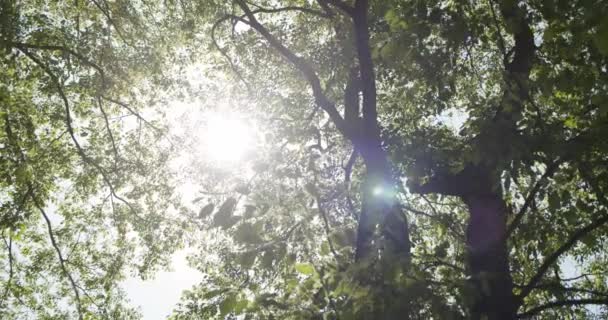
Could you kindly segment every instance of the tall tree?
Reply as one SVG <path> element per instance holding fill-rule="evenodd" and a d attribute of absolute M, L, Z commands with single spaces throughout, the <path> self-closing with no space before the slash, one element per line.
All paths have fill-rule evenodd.
<path fill-rule="evenodd" d="M 607 238 L 607 110 L 608 8 L 605 1 L 420 0 L 212 1 L 92 1 L 4 1 L 0 6 L 0 126 L 0 223 L 2 240 L 1 317 L 81 318 L 138 318 L 137 313 L 126 304 L 118 282 L 135 267 L 144 277 L 167 262 L 167 256 L 187 239 L 201 250 L 190 261 L 205 274 L 203 282 L 185 293 L 174 319 L 247 318 L 328 319 L 443 319 L 588 318 L 607 315 L 608 298 L 605 242 Z M 190 168 L 202 194 L 192 205 L 201 207 L 196 217 L 174 196 L 175 174 L 167 164 L 186 144 L 166 135 L 166 123 L 149 120 L 146 107 L 165 106 L 182 95 L 210 105 L 228 97 L 262 129 L 255 150 L 239 170 L 221 168 L 202 160 Z M 202 66 L 205 84 L 188 83 L 192 66 Z"/>
<path fill-rule="evenodd" d="M 307 209 L 320 214 L 324 231 L 308 230 L 297 217 L 291 229 L 280 228 L 275 240 L 254 239 L 258 249 L 270 258 L 257 260 L 249 255 L 257 247 L 234 253 L 247 222 L 238 223 L 230 234 L 237 243 L 224 246 L 226 263 L 243 276 L 241 290 L 211 291 L 211 296 L 195 298 L 197 289 L 185 296 L 207 315 L 220 314 L 254 312 L 265 308 L 276 315 L 293 306 L 284 316 L 311 317 L 317 312 L 339 318 L 468 317 L 475 319 L 515 319 L 570 305 L 569 314 L 585 313 L 579 306 L 607 303 L 600 288 L 588 289 L 589 282 L 570 285 L 563 275 L 569 267 L 566 257 L 577 257 L 584 267 L 597 270 L 597 260 L 588 256 L 596 242 L 572 252 L 583 238 L 601 239 L 606 229 L 601 182 L 595 165 L 580 169 L 586 158 L 605 159 L 605 145 L 601 138 L 607 128 L 604 108 L 606 66 L 605 29 L 600 17 L 606 5 L 589 1 L 572 2 L 458 1 L 330 1 L 273 3 L 237 1 L 216 6 L 209 25 L 212 42 L 252 97 L 272 106 L 261 113 L 290 115 L 300 143 L 316 141 L 314 135 L 305 137 L 310 128 L 325 140 L 337 142 L 338 146 L 319 142 L 317 150 L 294 156 L 313 158 L 292 177 L 296 186 L 305 184 L 312 200 Z M 356 237 L 351 258 L 332 243 L 332 234 L 348 212 L 355 213 Z M 354 187 L 339 195 L 327 180 L 340 176 L 338 167 L 324 163 L 338 163 L 350 144 L 353 151 L 342 176 L 350 186 L 352 167 L 359 155 L 362 159 Z M 307 275 L 312 305 L 295 307 L 293 277 L 294 271 Z M 557 181 L 564 179 L 586 189 L 577 196 L 557 190 Z M 293 244 L 318 232 L 327 234 L 326 242 L 309 239 L 302 249 Z M 280 266 L 283 279 L 275 281 L 263 271 Z M 257 286 L 269 281 L 276 292 L 266 293 Z M 263 300 L 247 304 L 247 289 Z M 313 116 L 295 115 L 305 105 L 312 109 Z M 594 271 L 593 282 L 603 288 L 606 281 Z M 282 224 L 265 208 L 267 223 Z M 277 207 L 294 209 L 294 203 L 278 201 Z M 573 208 L 575 202 L 587 203 L 589 211 Z M 411 213 L 414 224 L 409 227 L 402 210 Z M 257 285 L 251 287 L 252 275 L 244 270 L 256 270 Z M 253 191 L 267 195 L 268 189 L 258 185 Z M 307 86 L 310 98 L 301 92 L 301 85 Z M 555 284 L 554 290 L 543 286 L 544 281 Z M 176 314 L 191 314 L 186 306 Z M 268 253 L 276 245 L 280 254 Z M 316 107 L 326 112 L 322 115 L 315 114 Z M 293 81 L 293 69 L 301 81 Z M 286 145 L 297 143 L 288 137 Z M 573 221 L 590 223 L 582 227 Z M 445 122 L 461 122 L 449 127 Z M 360 189 L 360 196 L 349 193 Z M 337 258 L 328 261 L 324 254 Z M 557 227 L 559 235 L 549 231 Z"/>
<path fill-rule="evenodd" d="M 160 63 L 168 52 L 165 40 L 168 30 L 159 38 L 151 34 L 150 20 L 146 20 L 147 9 L 158 13 L 159 7 L 142 7 L 132 3 L 102 1 L 8 1 L 0 3 L 0 235 L 2 239 L 0 319 L 42 318 L 49 319 L 125 319 L 137 317 L 137 312 L 125 302 L 124 293 L 118 283 L 134 271 L 144 277 L 166 263 L 168 254 L 181 244 L 182 218 L 175 214 L 179 205 L 176 201 L 171 173 L 166 164 L 173 149 L 165 137 L 166 125 L 143 117 L 145 109 L 160 101 L 149 92 L 164 90 L 161 85 L 170 83 L 171 79 L 161 74 Z"/>

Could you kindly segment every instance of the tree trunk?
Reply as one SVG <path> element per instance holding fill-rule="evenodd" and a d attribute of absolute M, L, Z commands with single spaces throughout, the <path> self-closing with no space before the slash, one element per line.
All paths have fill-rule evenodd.
<path fill-rule="evenodd" d="M 364 144 L 360 143 L 356 145 L 364 161 L 366 168 L 366 174 L 362 192 L 362 209 L 359 219 L 355 257 L 356 262 L 372 255 L 375 243 L 378 250 L 382 250 L 384 256 L 389 255 L 395 257 L 409 257 L 410 249 L 409 235 L 407 223 L 398 206 L 395 197 L 396 186 L 385 151 L 381 147 L 379 143 L 370 143 Z M 379 237 L 373 238 L 377 232 Z"/>
<path fill-rule="evenodd" d="M 505 236 L 506 228 L 506 205 L 500 194 L 493 193 L 464 196 L 463 199 L 469 209 L 470 217 L 467 229 L 466 240 L 468 255 L 468 265 L 472 283 L 475 289 L 474 300 L 471 310 L 472 319 L 504 320 L 516 318 L 516 305 L 513 290 L 513 282 L 510 274 L 508 253 Z"/>
<path fill-rule="evenodd" d="M 364 309 L 357 319 L 375 319 L 382 320 L 405 319 L 409 318 L 410 305 L 408 301 L 408 292 L 399 287 L 395 287 L 393 282 L 397 274 L 406 272 L 409 268 L 410 250 L 409 230 L 406 219 L 397 203 L 395 196 L 396 186 L 385 152 L 378 145 L 377 149 L 369 149 L 360 151 L 366 167 L 365 181 L 362 187 L 362 207 L 359 219 L 355 256 L 355 261 L 359 262 L 366 266 L 358 276 L 359 282 L 370 289 L 372 293 L 371 299 L 368 303 L 369 309 Z"/>

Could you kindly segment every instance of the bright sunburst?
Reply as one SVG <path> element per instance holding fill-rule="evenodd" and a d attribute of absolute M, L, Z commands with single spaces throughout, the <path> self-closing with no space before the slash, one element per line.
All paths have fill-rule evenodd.
<path fill-rule="evenodd" d="M 206 154 L 213 160 L 221 164 L 226 162 L 233 163 L 243 159 L 244 156 L 247 152 L 252 150 L 254 139 L 253 140 L 254 131 L 251 125 L 241 117 L 235 114 L 219 113 L 210 113 L 207 117 L 205 135 Z"/>

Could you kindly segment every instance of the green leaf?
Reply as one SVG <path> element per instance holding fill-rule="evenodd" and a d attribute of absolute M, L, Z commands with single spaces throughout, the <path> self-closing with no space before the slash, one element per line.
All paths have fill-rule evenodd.
<path fill-rule="evenodd" d="M 245 299 L 242 299 L 237 301 L 234 307 L 234 313 L 238 315 L 239 314 L 243 313 L 244 310 L 246 310 L 249 304 L 249 301 Z"/>
<path fill-rule="evenodd" d="M 575 118 L 571 117 L 568 117 L 564 122 L 564 126 L 570 129 L 576 129 L 578 126 L 578 124 Z"/>
<path fill-rule="evenodd" d="M 236 199 L 231 197 L 226 200 L 222 205 L 217 212 L 214 217 L 213 224 L 216 227 L 220 227 L 223 229 L 228 229 L 238 221 L 233 215 L 233 213 L 237 203 Z"/>
<path fill-rule="evenodd" d="M 232 293 L 226 296 L 224 300 L 222 300 L 219 306 L 220 312 L 220 317 L 223 317 L 234 311 L 235 308 L 237 304 L 237 299 L 236 294 Z"/>
<path fill-rule="evenodd" d="M 258 254 L 254 251 L 247 251 L 247 252 L 240 254 L 237 261 L 241 266 L 244 269 L 250 269 L 253 265 L 256 259 L 257 255 Z"/>
<path fill-rule="evenodd" d="M 556 192 L 552 192 L 548 194 L 548 202 L 550 207 L 554 210 L 560 208 L 561 204 L 560 198 L 558 193 Z"/>
<path fill-rule="evenodd" d="M 210 203 L 208 204 L 202 208 L 201 209 L 199 212 L 198 218 L 202 219 L 212 214 L 212 213 L 214 209 L 214 204 L 212 203 Z"/>
<path fill-rule="evenodd" d="M 246 222 L 239 225 L 235 233 L 234 239 L 238 242 L 246 244 L 258 244 L 262 242 L 262 239 L 259 235 L 261 227 L 260 223 L 256 225 Z"/>
<path fill-rule="evenodd" d="M 307 263 L 297 263 L 295 266 L 295 270 L 300 273 L 306 275 L 310 275 L 314 273 L 314 268 L 311 264 Z"/>
<path fill-rule="evenodd" d="M 603 19 L 603 21 L 598 28 L 597 32 L 593 37 L 594 44 L 595 44 L 599 52 L 606 56 L 608 56 L 608 21 L 607 19 Z"/>

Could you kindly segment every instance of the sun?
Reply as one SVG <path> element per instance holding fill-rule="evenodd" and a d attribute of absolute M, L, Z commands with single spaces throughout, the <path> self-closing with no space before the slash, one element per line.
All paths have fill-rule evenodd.
<path fill-rule="evenodd" d="M 251 123 L 246 121 L 244 117 L 233 113 L 209 113 L 206 118 L 204 143 L 206 153 L 210 159 L 219 164 L 234 163 L 243 160 L 245 155 L 253 149 L 254 137 L 255 132 Z"/>

